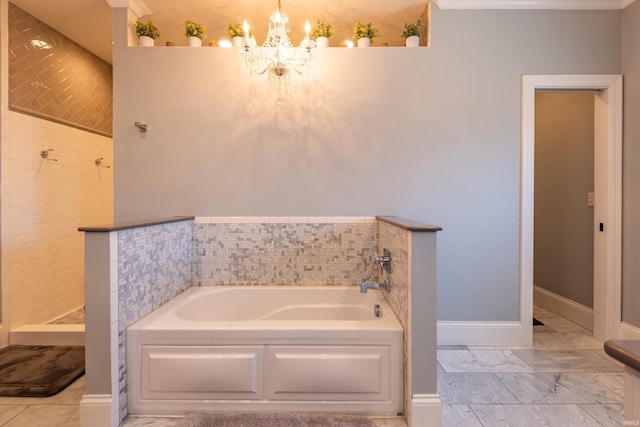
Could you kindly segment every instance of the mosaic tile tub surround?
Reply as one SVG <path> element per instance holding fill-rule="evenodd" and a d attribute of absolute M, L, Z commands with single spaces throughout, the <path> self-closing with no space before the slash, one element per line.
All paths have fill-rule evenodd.
<path fill-rule="evenodd" d="M 376 217 L 332 218 L 279 217 L 263 218 L 217 218 L 196 218 L 193 231 L 192 252 L 192 284 L 197 286 L 220 285 L 358 285 L 362 279 L 377 280 L 377 267 L 374 261 L 378 237 Z"/>
<path fill-rule="evenodd" d="M 390 249 L 392 258 L 392 293 L 397 292 L 399 298 L 389 298 L 405 326 L 411 329 L 411 322 L 406 322 L 407 305 L 402 300 L 402 295 L 409 297 L 410 281 L 418 280 L 428 291 L 426 309 L 435 311 L 435 277 L 412 278 L 408 266 L 398 265 L 410 262 L 410 229 L 403 226 L 388 226 L 389 217 L 344 218 L 320 217 L 307 218 L 273 217 L 207 218 L 174 217 L 165 219 L 119 226 L 79 229 L 89 233 L 92 261 L 87 275 L 108 286 L 106 306 L 103 286 L 90 288 L 88 307 L 111 321 L 111 339 L 106 346 L 100 339 L 92 343 L 94 363 L 98 354 L 109 353 L 112 367 L 109 384 L 102 378 L 98 378 L 81 409 L 94 411 L 95 399 L 109 389 L 112 397 L 110 425 L 115 426 L 126 417 L 126 337 L 124 332 L 128 326 L 190 286 L 197 285 L 254 285 L 258 284 L 321 285 L 358 285 L 362 279 L 382 281 L 374 256 L 385 248 Z M 435 359 L 435 332 L 424 339 L 433 339 L 433 355 Z M 419 354 L 418 360 L 431 359 L 431 353 Z M 111 265 L 107 269 L 110 273 L 104 282 L 105 263 Z M 404 411 L 409 415 L 410 405 L 408 401 Z M 416 231 L 439 231 L 434 228 Z M 406 398 L 413 395 L 406 389 Z M 95 329 L 99 324 L 91 323 Z"/>
<path fill-rule="evenodd" d="M 126 409 L 126 328 L 185 290 L 190 286 L 192 221 L 179 222 L 118 231 L 118 307 L 119 313 L 118 346 L 120 421 L 124 420 L 127 414 Z"/>

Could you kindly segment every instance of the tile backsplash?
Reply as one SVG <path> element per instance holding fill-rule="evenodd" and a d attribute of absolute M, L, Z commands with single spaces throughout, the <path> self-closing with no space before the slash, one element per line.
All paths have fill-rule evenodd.
<path fill-rule="evenodd" d="M 363 279 L 374 280 L 377 275 L 374 260 L 377 242 L 377 223 L 375 218 L 315 217 L 267 217 L 215 218 L 197 218 L 194 224 L 192 247 L 192 285 L 200 286 L 211 285 L 357 285 Z"/>

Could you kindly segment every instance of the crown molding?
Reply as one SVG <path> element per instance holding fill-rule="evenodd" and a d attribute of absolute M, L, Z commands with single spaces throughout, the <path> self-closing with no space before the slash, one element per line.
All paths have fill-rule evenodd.
<path fill-rule="evenodd" d="M 139 17 L 147 15 L 151 15 L 151 10 L 144 4 L 142 0 L 106 0 L 109 5 L 113 8 L 127 8 L 131 10 L 135 15 Z"/>
<path fill-rule="evenodd" d="M 625 8 L 636 1 L 634 0 L 433 0 L 436 5 L 441 9 L 538 9 L 561 10 L 620 10 Z"/>

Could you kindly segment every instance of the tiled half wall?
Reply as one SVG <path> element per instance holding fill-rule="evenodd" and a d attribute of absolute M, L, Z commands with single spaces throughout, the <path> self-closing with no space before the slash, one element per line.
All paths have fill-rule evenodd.
<path fill-rule="evenodd" d="M 118 366 L 120 415 L 118 421 L 123 421 L 126 416 L 126 328 L 188 288 L 190 284 L 192 221 L 185 221 L 118 231 L 118 279 Z"/>

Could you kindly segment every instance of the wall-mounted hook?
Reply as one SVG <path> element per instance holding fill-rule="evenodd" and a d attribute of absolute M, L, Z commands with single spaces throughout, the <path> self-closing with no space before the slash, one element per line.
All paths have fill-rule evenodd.
<path fill-rule="evenodd" d="M 52 158 L 49 157 L 50 152 L 54 151 L 54 149 L 46 149 L 48 150 L 43 150 L 40 152 L 40 156 L 44 159 L 58 162 L 58 159 Z"/>
<path fill-rule="evenodd" d="M 134 122 L 134 124 L 140 131 L 141 132 L 146 132 L 148 131 L 148 127 L 146 123 L 138 122 Z"/>
<path fill-rule="evenodd" d="M 101 158 L 96 159 L 94 163 L 95 163 L 96 166 L 107 168 L 111 168 L 110 167 L 109 165 L 103 165 L 101 161 L 105 159 L 103 157 L 99 157 Z"/>

